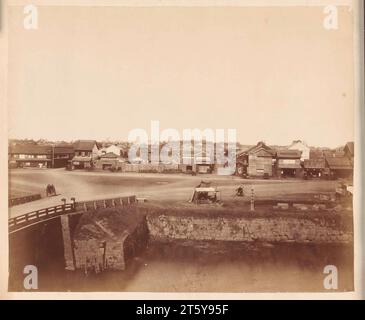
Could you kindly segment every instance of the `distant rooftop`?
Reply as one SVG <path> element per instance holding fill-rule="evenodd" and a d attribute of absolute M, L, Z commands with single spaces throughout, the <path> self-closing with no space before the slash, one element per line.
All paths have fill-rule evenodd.
<path fill-rule="evenodd" d="M 79 140 L 74 143 L 74 149 L 77 150 L 91 151 L 93 148 L 95 144 L 97 144 L 95 140 Z"/>

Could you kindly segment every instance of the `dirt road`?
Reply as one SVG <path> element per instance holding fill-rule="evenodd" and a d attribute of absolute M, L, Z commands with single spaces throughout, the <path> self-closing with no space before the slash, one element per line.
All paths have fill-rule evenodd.
<path fill-rule="evenodd" d="M 241 201 L 241 199 L 234 198 L 235 190 L 239 184 L 244 184 L 247 196 L 253 187 L 256 198 L 267 197 L 278 197 L 290 195 L 333 191 L 335 187 L 335 182 L 331 181 L 278 180 L 257 180 L 252 179 L 246 180 L 233 176 L 202 175 L 194 176 L 179 174 L 113 173 L 107 172 L 67 171 L 63 169 L 16 169 L 9 172 L 9 189 L 11 194 L 27 194 L 38 193 L 42 194 L 42 199 L 21 205 L 15 206 L 9 209 L 9 216 L 12 217 L 43 208 L 61 204 L 61 199 L 65 197 L 69 203 L 71 197 L 75 197 L 77 201 L 81 201 L 120 196 L 133 195 L 145 198 L 149 201 L 188 202 L 194 187 L 199 184 L 201 180 L 210 181 L 221 190 L 222 201 Z M 45 189 L 48 183 L 55 184 L 58 196 L 46 198 Z"/>

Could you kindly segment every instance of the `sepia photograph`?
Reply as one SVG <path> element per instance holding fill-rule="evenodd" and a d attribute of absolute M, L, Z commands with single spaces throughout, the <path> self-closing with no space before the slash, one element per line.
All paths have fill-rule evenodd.
<path fill-rule="evenodd" d="M 357 153 L 361 151 L 356 129 L 359 108 L 358 25 L 357 1 L 295 1 L 286 5 L 279 1 L 139 1 L 36 1 L 8 0 L 3 5 L 6 15 L 0 26 L 7 35 L 6 90 L 7 154 L 2 155 L 7 166 L 8 222 L 2 226 L 8 240 L 7 268 L 7 292 L 114 293 L 354 293 L 356 289 L 356 267 L 358 263 L 355 244 L 359 228 L 355 198 L 361 173 Z"/>

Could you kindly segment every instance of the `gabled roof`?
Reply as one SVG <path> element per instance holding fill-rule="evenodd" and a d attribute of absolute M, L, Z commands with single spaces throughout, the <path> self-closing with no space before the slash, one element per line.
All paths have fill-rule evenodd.
<path fill-rule="evenodd" d="M 326 156 L 326 161 L 330 169 L 352 169 L 352 165 L 350 160 L 346 157 L 334 157 Z"/>
<path fill-rule="evenodd" d="M 48 155 L 52 154 L 52 146 L 48 145 L 25 144 L 24 144 L 17 144 L 10 147 L 9 148 L 9 153 L 14 154 L 29 154 Z"/>
<path fill-rule="evenodd" d="M 269 147 L 263 142 L 259 142 L 257 145 L 250 148 L 244 151 L 240 152 L 237 156 L 239 156 L 245 153 L 246 154 L 260 154 L 260 156 L 265 156 L 265 154 L 269 157 L 275 156 L 276 152 L 276 151 Z"/>
<path fill-rule="evenodd" d="M 349 154 L 352 156 L 354 156 L 354 142 L 347 142 L 344 148 L 344 151 L 348 150 Z"/>
<path fill-rule="evenodd" d="M 94 145 L 97 145 L 97 142 L 94 140 L 79 140 L 74 143 L 74 149 L 76 150 L 91 151 L 93 149 Z"/>
<path fill-rule="evenodd" d="M 298 150 L 278 150 L 277 153 L 277 158 L 282 159 L 300 159 L 301 157 L 302 151 Z"/>

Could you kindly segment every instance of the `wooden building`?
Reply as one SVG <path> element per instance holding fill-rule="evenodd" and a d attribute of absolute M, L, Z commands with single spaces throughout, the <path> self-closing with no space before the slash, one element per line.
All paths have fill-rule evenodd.
<path fill-rule="evenodd" d="M 277 158 L 276 165 L 276 175 L 281 178 L 294 177 L 301 177 L 303 172 L 301 164 L 301 158 L 302 152 L 299 150 L 278 150 L 276 157 Z"/>
<path fill-rule="evenodd" d="M 354 142 L 347 142 L 343 150 L 344 150 L 344 154 L 351 162 L 353 167 L 354 163 Z"/>
<path fill-rule="evenodd" d="M 181 172 L 188 173 L 213 173 L 216 167 L 215 160 L 215 147 L 213 143 L 209 146 L 207 142 L 205 142 L 195 146 L 192 142 L 190 145 L 190 149 L 185 147 L 181 142 L 180 147 L 180 157 L 178 167 Z"/>
<path fill-rule="evenodd" d="M 303 167 L 304 169 L 304 177 L 308 179 L 315 178 L 325 178 L 326 176 L 326 169 L 325 160 L 323 156 L 322 158 L 318 158 L 306 159 L 305 158 Z"/>
<path fill-rule="evenodd" d="M 17 144 L 10 146 L 8 151 L 9 155 L 9 168 L 29 167 L 48 168 L 52 167 L 52 146 L 46 145 L 29 144 L 25 143 L 26 144 Z"/>
<path fill-rule="evenodd" d="M 236 175 L 244 177 L 247 177 L 248 173 L 248 152 L 247 154 L 246 150 L 244 150 L 237 153 L 236 162 Z"/>
<path fill-rule="evenodd" d="M 237 173 L 242 176 L 261 177 L 271 177 L 273 174 L 273 167 L 275 160 L 276 151 L 268 146 L 263 142 L 259 142 L 257 145 L 239 153 L 238 153 L 236 162 L 237 168 Z"/>
<path fill-rule="evenodd" d="M 353 167 L 351 161 L 348 157 L 344 156 L 333 156 L 327 155 L 325 156 L 326 166 L 327 166 L 329 170 L 329 174 L 331 179 L 342 178 L 347 178 L 352 179 L 353 175 Z"/>
<path fill-rule="evenodd" d="M 126 162 L 122 157 L 118 156 L 114 153 L 113 152 L 109 152 L 100 156 L 98 160 L 96 162 L 96 168 L 104 170 L 122 170 L 122 164 Z"/>
<path fill-rule="evenodd" d="M 53 147 L 53 156 L 52 167 L 55 168 L 59 168 L 66 167 L 70 163 L 74 156 L 74 148 L 72 144 L 58 144 Z"/>
<path fill-rule="evenodd" d="M 94 140 L 79 140 L 74 143 L 74 156 L 71 162 L 72 168 L 73 169 L 77 169 L 90 168 L 94 166 L 94 162 L 98 157 L 98 151 L 99 149 L 96 141 Z"/>

